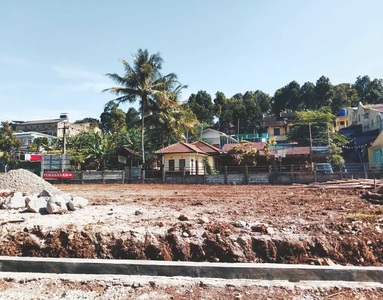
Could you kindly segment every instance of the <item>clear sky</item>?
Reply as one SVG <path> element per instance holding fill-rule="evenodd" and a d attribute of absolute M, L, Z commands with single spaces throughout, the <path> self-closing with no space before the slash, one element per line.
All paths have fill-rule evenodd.
<path fill-rule="evenodd" d="M 333 84 L 355 81 L 357 75 L 368 75 L 372 78 L 383 78 L 383 0 L 266 0 L 195 0 L 191 1 L 169 0 L 124 1 L 108 0 L 0 0 L 0 120 L 31 120 L 57 118 L 61 112 L 68 112 L 71 121 L 87 117 L 99 117 L 105 103 L 114 97 L 100 91 L 115 84 L 103 75 L 109 73 L 124 73 L 119 58 L 132 62 L 132 54 L 141 48 L 160 53 L 164 60 L 163 73 L 175 72 L 181 82 L 190 86 L 183 94 L 184 101 L 192 93 L 202 89 L 213 95 L 218 91 L 223 91 L 227 97 L 239 92 L 254 91 L 258 89 L 273 95 L 275 90 L 295 80 L 302 84 L 307 81 L 315 82 L 322 74 L 328 76 Z"/>

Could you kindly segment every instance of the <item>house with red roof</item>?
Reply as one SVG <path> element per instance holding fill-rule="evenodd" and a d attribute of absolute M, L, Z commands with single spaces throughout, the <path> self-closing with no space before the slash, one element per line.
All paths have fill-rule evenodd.
<path fill-rule="evenodd" d="M 207 158 L 212 169 L 216 169 L 219 164 L 220 156 L 222 153 L 219 149 L 203 141 L 197 141 L 192 143 L 180 142 L 173 144 L 158 150 L 155 153 L 162 156 L 162 164 L 164 167 L 166 173 L 171 173 L 184 172 L 190 175 L 204 175 L 205 171 L 205 167 L 204 160 Z"/>

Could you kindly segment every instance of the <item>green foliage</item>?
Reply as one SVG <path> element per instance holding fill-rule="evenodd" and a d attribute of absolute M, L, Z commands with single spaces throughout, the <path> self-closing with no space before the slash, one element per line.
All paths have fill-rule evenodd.
<path fill-rule="evenodd" d="M 212 168 L 209 162 L 208 156 L 205 156 L 203 159 L 203 163 L 206 171 L 208 175 L 209 174 L 212 174 Z"/>
<path fill-rule="evenodd" d="M 171 73 L 164 76 L 160 73 L 163 61 L 159 53 L 150 55 L 147 50 L 139 49 L 137 53 L 133 55 L 134 60 L 132 66 L 124 60 L 121 60 L 125 71 L 123 77 L 113 72 L 105 75 L 120 86 L 105 89 L 118 97 L 111 101 L 118 104 L 127 102 L 132 103 L 139 101 L 141 116 L 141 132 L 142 142 L 141 148 L 144 165 L 145 163 L 145 141 L 144 134 L 145 118 L 153 112 L 164 106 L 177 106 L 176 102 L 182 90 L 188 86 L 179 84 L 176 74 Z"/>
<path fill-rule="evenodd" d="M 125 112 L 120 109 L 116 109 L 114 108 L 110 111 L 104 110 L 104 111 L 100 116 L 100 126 L 104 133 L 108 133 L 110 132 L 112 133 L 117 132 L 125 128 L 126 127 Z"/>
<path fill-rule="evenodd" d="M 12 160 L 12 156 L 13 152 L 18 150 L 19 149 L 21 145 L 21 141 L 16 138 L 13 134 L 13 132 L 12 128 L 9 124 L 8 122 L 1 122 L 0 131 L 0 158 L 4 159 L 7 163 L 11 162 Z"/>
<path fill-rule="evenodd" d="M 139 113 L 134 107 L 130 107 L 127 112 L 125 116 L 126 124 L 127 128 L 133 127 L 139 125 L 140 118 Z"/>
<path fill-rule="evenodd" d="M 33 140 L 33 144 L 28 145 L 28 151 L 35 152 L 40 152 L 42 148 L 44 150 L 49 150 L 50 148 L 50 143 L 47 137 L 38 137 Z"/>
<path fill-rule="evenodd" d="M 257 153 L 257 149 L 251 147 L 252 143 L 247 141 L 241 141 L 240 143 L 236 145 L 228 151 L 229 154 L 233 156 L 235 161 L 240 165 L 255 166 L 257 162 L 256 159 Z"/>
<path fill-rule="evenodd" d="M 94 127 L 98 127 L 99 125 L 99 120 L 95 118 L 89 117 L 88 117 L 84 118 L 85 119 L 75 121 L 74 124 L 79 124 L 90 123 L 90 126 Z"/>
<path fill-rule="evenodd" d="M 289 84 L 282 88 L 277 90 L 273 98 L 273 103 L 272 108 L 275 115 L 279 115 L 282 111 L 294 111 L 302 109 L 302 103 L 300 95 L 300 85 L 295 81 L 289 82 Z"/>
<path fill-rule="evenodd" d="M 349 142 L 345 136 L 336 132 L 331 132 L 330 135 L 330 139 L 332 143 L 338 146 L 342 146 L 348 144 Z"/>
<path fill-rule="evenodd" d="M 210 94 L 209 94 L 205 91 L 198 91 L 198 93 L 196 94 L 191 94 L 187 102 L 188 106 L 195 115 L 200 123 L 206 123 L 211 125 L 213 123 L 214 113 L 214 108 L 212 100 Z"/>
<path fill-rule="evenodd" d="M 78 169 L 104 169 L 117 167 L 117 153 L 124 145 L 136 152 L 140 148 L 141 140 L 141 136 L 139 131 L 136 127 L 131 129 L 107 134 L 101 133 L 87 132 L 81 133 L 75 136 L 68 137 L 67 142 L 67 152 L 71 154 L 72 164 L 76 165 Z"/>
<path fill-rule="evenodd" d="M 289 140 L 293 140 L 303 145 L 310 145 L 310 138 L 309 127 L 311 124 L 311 129 L 313 145 L 323 145 L 328 144 L 328 136 L 329 130 L 333 129 L 333 121 L 335 117 L 330 111 L 330 108 L 326 107 L 322 107 L 321 109 L 314 111 L 304 111 L 296 113 L 296 118 L 294 124 L 287 133 L 287 137 Z M 333 136 L 339 138 L 339 135 L 335 135 Z"/>
<path fill-rule="evenodd" d="M 356 81 L 353 87 L 357 92 L 358 93 L 359 101 L 360 101 L 365 104 L 377 104 L 382 102 L 383 88 L 383 79 L 377 79 L 371 80 L 369 76 L 358 76 Z"/>
<path fill-rule="evenodd" d="M 331 155 L 330 158 L 330 162 L 331 164 L 337 166 L 335 167 L 339 167 L 344 166 L 345 162 L 344 158 L 340 155 L 334 154 L 336 155 Z"/>
<path fill-rule="evenodd" d="M 264 154 L 267 158 L 267 160 L 272 162 L 275 161 L 274 156 L 272 154 L 271 149 L 272 149 L 271 147 L 276 145 L 276 141 L 273 139 L 269 139 L 265 144 L 263 148 L 263 152 Z"/>
<path fill-rule="evenodd" d="M 263 116 L 261 106 L 262 103 L 263 108 L 267 110 L 267 94 L 258 91 L 254 93 L 252 92 L 247 92 L 243 95 L 239 94 L 234 95 L 231 99 L 227 99 L 222 106 L 220 115 L 219 120 L 219 126 L 221 131 L 227 131 L 232 124 L 236 129 L 237 134 L 238 132 L 238 122 L 239 124 L 239 129 L 240 133 L 252 132 L 259 129 L 262 125 L 263 121 Z"/>
<path fill-rule="evenodd" d="M 359 101 L 365 104 L 376 104 L 382 102 L 383 92 L 383 79 L 376 79 L 372 80 L 367 76 L 359 76 L 354 84 L 343 83 L 338 85 L 332 85 L 328 77 L 322 76 L 315 83 L 307 82 L 303 84 L 300 88 L 298 83 L 294 81 L 276 91 L 272 100 L 272 110 L 277 115 L 282 112 L 310 110 L 314 111 L 326 106 L 331 107 L 332 113 L 335 114 L 342 108 L 353 106 L 357 106 Z"/>

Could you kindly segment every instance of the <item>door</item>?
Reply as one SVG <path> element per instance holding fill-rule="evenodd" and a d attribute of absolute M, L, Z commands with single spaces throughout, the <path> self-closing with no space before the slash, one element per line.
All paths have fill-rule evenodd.
<path fill-rule="evenodd" d="M 196 159 L 196 175 L 198 175 L 199 169 L 198 162 Z"/>

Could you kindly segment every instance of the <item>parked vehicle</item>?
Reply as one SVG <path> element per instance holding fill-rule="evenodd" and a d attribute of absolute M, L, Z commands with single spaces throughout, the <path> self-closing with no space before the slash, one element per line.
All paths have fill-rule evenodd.
<path fill-rule="evenodd" d="M 317 163 L 316 166 L 316 172 L 321 173 L 333 173 L 333 169 L 330 163 Z"/>

